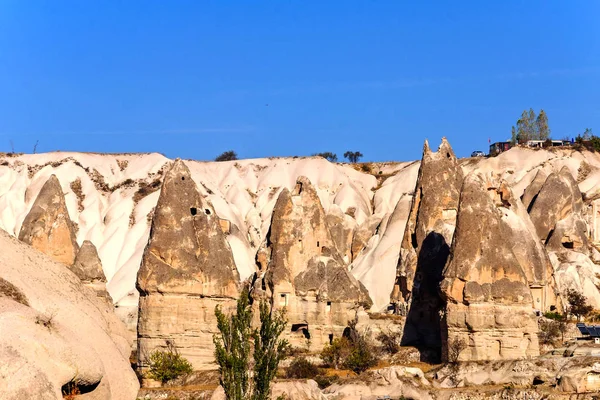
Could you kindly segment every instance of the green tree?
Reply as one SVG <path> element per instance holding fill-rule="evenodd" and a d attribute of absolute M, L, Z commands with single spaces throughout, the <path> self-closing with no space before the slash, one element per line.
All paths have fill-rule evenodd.
<path fill-rule="evenodd" d="M 331 162 L 336 162 L 338 161 L 337 154 L 330 152 L 320 152 L 322 153 L 317 153 L 312 156 L 319 156 L 324 158 Z"/>
<path fill-rule="evenodd" d="M 189 361 L 180 355 L 175 346 L 171 341 L 166 341 L 167 346 L 165 350 L 156 350 L 150 354 L 148 358 L 149 370 L 148 375 L 153 379 L 164 383 L 190 373 L 194 370 L 189 362 Z"/>
<path fill-rule="evenodd" d="M 237 160 L 238 158 L 237 154 L 235 151 L 231 150 L 224 152 L 215 158 L 215 161 L 228 161 Z"/>
<path fill-rule="evenodd" d="M 355 163 L 359 161 L 359 159 L 363 157 L 363 155 L 362 153 L 358 151 L 354 152 L 350 151 L 346 151 L 344 154 L 344 158 L 347 158 L 351 163 Z"/>
<path fill-rule="evenodd" d="M 548 123 L 548 118 L 544 110 L 542 108 L 536 120 L 535 127 L 536 125 L 537 136 L 539 140 L 545 140 L 550 138 L 550 131 Z"/>
<path fill-rule="evenodd" d="M 252 308 L 249 302 L 249 295 L 248 288 L 244 288 L 238 300 L 235 314 L 228 316 L 223 313 L 218 305 L 215 309 L 219 334 L 213 337 L 215 348 L 215 357 L 219 367 L 220 383 L 228 400 L 268 400 L 270 395 L 270 384 L 275 375 L 279 363 L 287 352 L 288 344 L 286 340 L 278 339 L 286 326 L 285 314 L 281 311 L 274 312 L 265 300 L 261 300 L 259 307 L 260 317 L 260 326 L 252 329 Z"/>
<path fill-rule="evenodd" d="M 587 304 L 587 300 L 585 296 L 579 292 L 573 289 L 568 289 L 566 293 L 567 301 L 569 305 L 568 309 L 568 313 L 576 316 L 578 321 L 579 321 L 582 316 L 584 317 L 593 311 L 593 307 Z"/>
<path fill-rule="evenodd" d="M 592 140 L 590 139 L 594 136 L 592 130 L 593 129 L 588 128 L 586 128 L 582 136 L 582 139 L 587 141 L 588 140 Z"/>
<path fill-rule="evenodd" d="M 518 140 L 517 134 L 515 126 L 512 126 L 511 133 L 511 143 L 512 145 L 516 145 Z"/>

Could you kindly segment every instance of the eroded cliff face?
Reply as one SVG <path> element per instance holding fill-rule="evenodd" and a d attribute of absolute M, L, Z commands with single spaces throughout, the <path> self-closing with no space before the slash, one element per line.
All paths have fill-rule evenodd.
<path fill-rule="evenodd" d="M 138 359 L 141 366 L 145 365 L 146 357 L 156 349 L 166 346 L 166 341 L 170 341 L 197 369 L 208 368 L 213 361 L 212 335 L 217 332 L 214 309 L 219 303 L 226 307 L 234 303 L 239 293 L 240 280 L 229 245 L 226 240 L 218 218 L 211 204 L 200 195 L 187 167 L 183 161 L 177 159 L 166 174 L 154 215 L 151 232 L 138 275 L 137 284 L 140 294 L 138 321 Z"/>
<path fill-rule="evenodd" d="M 349 271 L 344 259 L 344 254 L 340 253 L 331 233 L 322 204 L 311 182 L 305 177 L 299 177 L 292 193 L 285 188 L 280 194 L 274 209 L 270 231 L 264 252 L 270 255 L 270 261 L 267 266 L 263 284 L 275 308 L 286 308 L 291 332 L 288 333 L 291 343 L 298 346 L 304 346 L 307 339 L 311 339 L 311 344 L 315 349 L 319 349 L 335 337 L 340 337 L 349 320 L 354 319 L 356 313 L 372 304 L 367 290 Z"/>
<path fill-rule="evenodd" d="M 441 350 L 446 330 L 443 319 L 445 300 L 440 294 L 440 282 L 456 277 L 444 274 L 455 236 L 456 216 L 463 203 L 460 196 L 464 174 L 477 172 L 498 217 L 498 228 L 480 226 L 483 237 L 503 232 L 503 252 L 512 253 L 510 265 L 522 272 L 529 295 L 531 313 L 561 307 L 557 294 L 569 286 L 582 291 L 594 306 L 600 305 L 598 281 L 600 254 L 593 248 L 598 236 L 595 206 L 600 184 L 600 155 L 584 152 L 532 150 L 517 148 L 491 159 L 457 159 L 445 139 L 436 153 L 425 146 L 422 163 L 373 164 L 371 174 L 364 174 L 347 165 L 333 164 L 321 159 L 243 160 L 229 163 L 171 162 L 160 155 L 39 155 L 8 158 L 0 164 L 0 225 L 51 255 L 56 243 L 61 243 L 58 256 L 89 286 L 103 285 L 102 270 L 120 315 L 134 331 L 140 329 L 141 356 L 171 339 L 200 369 L 211 365 L 214 305 L 233 303 L 241 284 L 251 277 L 257 296 L 268 296 L 276 307 L 287 307 L 290 326 L 288 334 L 294 344 L 303 347 L 309 334 L 316 350 L 342 332 L 348 321 L 358 313 L 366 324 L 364 311 L 387 312 L 390 301 L 408 313 L 404 342 Z M 497 309 L 525 310 L 527 301 L 515 302 L 491 296 L 473 306 L 457 300 L 473 316 L 480 304 Z M 504 325 L 480 328 L 491 338 L 503 333 Z M 479 246 L 473 236 L 457 247 Z M 470 358 L 492 356 L 479 348 Z M 521 353 L 505 350 L 503 357 L 520 357 Z"/>
<path fill-rule="evenodd" d="M 462 188 L 455 235 L 452 244 L 450 259 L 443 273 L 444 278 L 441 288 L 447 302 L 443 324 L 447 327 L 447 337 L 443 341 L 445 354 L 456 341 L 463 341 L 468 347 L 460 353 L 459 360 L 485 360 L 514 359 L 539 355 L 537 320 L 533 311 L 533 303 L 526 273 L 513 252 L 511 244 L 506 239 L 513 231 L 502 220 L 502 212 L 496 206 L 491 195 L 495 197 L 495 190 L 489 190 L 478 176 L 471 174 L 466 178 Z"/>

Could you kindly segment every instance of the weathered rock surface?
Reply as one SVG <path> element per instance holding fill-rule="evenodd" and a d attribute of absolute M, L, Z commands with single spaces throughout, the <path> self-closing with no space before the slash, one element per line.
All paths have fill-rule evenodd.
<path fill-rule="evenodd" d="M 537 172 L 532 182 L 528 185 L 523 194 L 521 198 L 523 204 L 526 209 L 529 210 L 531 206 L 536 199 L 548 177 L 546 173 L 543 169 L 537 170 Z"/>
<path fill-rule="evenodd" d="M 51 175 L 43 186 L 22 225 L 19 235 L 19 239 L 51 257 L 55 261 L 68 265 L 73 265 L 78 249 L 74 228 L 67 209 L 63 192 L 60 183 L 55 175 Z"/>
<path fill-rule="evenodd" d="M 554 234 L 553 232 L 558 222 L 572 215 L 580 215 L 583 207 L 582 195 L 576 183 L 567 167 L 561 169 L 559 173 L 553 173 L 549 175 L 531 206 L 530 215 L 537 232 L 539 238 L 545 242 Z M 586 245 L 585 230 L 579 242 L 585 241 Z M 585 243 L 579 243 L 581 247 Z"/>
<path fill-rule="evenodd" d="M 106 289 L 106 278 L 102 268 L 102 264 L 97 252 L 96 248 L 92 242 L 88 240 L 85 240 L 79 250 L 74 263 L 70 268 L 81 280 L 85 285 L 95 290 L 98 295 L 99 296 L 104 298 L 112 304 L 112 300 Z"/>
<path fill-rule="evenodd" d="M 495 205 L 482 180 L 472 173 L 466 178 L 462 188 L 455 235 L 452 243 L 451 256 L 443 273 L 444 277 L 441 287 L 447 301 L 445 320 L 448 338 L 444 341 L 444 352 L 456 341 L 463 341 L 468 347 L 460 353 L 459 360 L 489 360 L 516 359 L 539 355 L 537 332 L 538 328 L 534 313 L 531 293 L 526 275 L 506 238 L 512 233 L 502 221 L 502 213 Z"/>
<path fill-rule="evenodd" d="M 528 284 L 532 292 L 534 310 L 550 311 L 552 306 L 562 310 L 562 303 L 554 275 L 554 270 L 545 248 L 537 236 L 535 228 L 522 201 L 514 195 L 512 190 L 506 182 L 502 182 L 497 189 L 488 188 L 488 192 L 496 191 L 495 202 L 502 215 L 501 221 L 505 224 L 504 229 L 507 233 L 504 238 L 508 243 L 507 247 L 511 249 L 526 275 Z"/>
<path fill-rule="evenodd" d="M 150 237 L 137 278 L 137 285 L 140 295 L 138 326 L 138 358 L 141 365 L 145 365 L 146 358 L 152 351 L 165 345 L 168 339 L 197 369 L 208 368 L 213 361 L 212 335 L 217 332 L 214 310 L 216 304 L 233 304 L 238 295 L 239 276 L 234 263 L 231 251 L 211 203 L 201 197 L 186 165 L 180 160 L 176 160 L 165 176 L 157 206 L 153 217 Z"/>
<path fill-rule="evenodd" d="M 129 364 L 130 347 L 124 325 L 117 318 L 109 306 L 81 283 L 79 278 L 61 264 L 54 262 L 47 256 L 16 240 L 0 229 L 0 277 L 5 284 L 0 286 L 5 289 L 10 286 L 12 295 L 0 295 L 0 389 L 0 398 L 9 400 L 32 399 L 63 399 L 62 387 L 71 384 L 85 394 L 86 399 L 115 399 L 134 400 L 139 387 L 137 379 Z"/>
<path fill-rule="evenodd" d="M 442 279 L 442 271 L 449 255 L 449 247 L 453 238 L 463 174 L 450 145 L 444 138 L 436 153 L 432 152 L 425 141 L 423 155 L 410 214 L 404 233 L 398 267 L 398 276 L 394 293 L 399 307 L 406 307 L 406 302 L 410 305 L 402 341 L 404 345 L 423 346 L 434 349 L 438 352 L 441 347 L 440 312 L 443 307 L 443 302 L 439 296 L 439 283 Z"/>
<path fill-rule="evenodd" d="M 349 320 L 353 319 L 360 306 L 370 307 L 371 303 L 367 290 L 348 270 L 338 250 L 326 223 L 325 213 L 315 189 L 307 178 L 299 177 L 295 189 L 291 192 L 285 189 L 281 192 L 274 208 L 268 243 L 268 251 L 271 255 L 265 278 L 265 286 L 269 289 L 275 308 L 286 307 L 288 320 L 292 331 L 288 336 L 291 343 L 298 346 L 304 346 L 306 339 L 310 338 L 315 349 L 319 349 L 333 338 L 341 335 Z"/>

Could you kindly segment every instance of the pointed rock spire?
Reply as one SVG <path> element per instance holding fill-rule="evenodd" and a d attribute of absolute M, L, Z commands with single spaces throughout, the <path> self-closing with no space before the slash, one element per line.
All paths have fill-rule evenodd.
<path fill-rule="evenodd" d="M 58 178 L 52 174 L 43 186 L 22 225 L 19 234 L 19 239 L 51 257 L 55 261 L 70 265 L 74 262 L 78 249 L 74 227 L 68 213 L 63 192 Z"/>

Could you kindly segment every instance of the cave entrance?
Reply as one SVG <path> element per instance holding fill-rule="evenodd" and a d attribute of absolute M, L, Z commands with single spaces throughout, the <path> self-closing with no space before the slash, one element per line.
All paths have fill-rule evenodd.
<path fill-rule="evenodd" d="M 309 330 L 308 325 L 307 323 L 299 323 L 297 324 L 292 324 L 291 331 L 291 332 L 301 334 L 307 339 L 310 339 L 310 334 Z"/>

